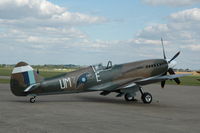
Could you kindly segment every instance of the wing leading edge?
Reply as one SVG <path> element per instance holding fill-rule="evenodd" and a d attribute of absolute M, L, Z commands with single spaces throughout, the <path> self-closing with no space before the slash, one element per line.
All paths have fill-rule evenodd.
<path fill-rule="evenodd" d="M 138 85 L 145 85 L 149 84 L 163 81 L 173 79 L 180 77 L 188 76 L 192 74 L 176 74 L 174 75 L 169 75 L 159 76 L 151 77 L 135 81 L 136 82 L 126 85 L 128 86 L 122 87 L 124 88 L 128 88 Z"/>

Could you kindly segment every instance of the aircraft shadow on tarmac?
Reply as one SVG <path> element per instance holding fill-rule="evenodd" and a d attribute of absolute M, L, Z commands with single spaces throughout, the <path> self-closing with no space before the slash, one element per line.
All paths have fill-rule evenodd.
<path fill-rule="evenodd" d="M 161 106 L 165 107 L 165 105 L 161 105 L 158 101 L 154 101 L 150 104 L 145 104 L 140 100 L 129 102 L 122 100 L 124 99 L 119 99 L 108 97 L 103 97 L 87 96 L 82 95 L 84 96 L 82 96 L 78 95 L 80 96 L 75 96 L 75 98 L 71 99 L 68 98 L 64 99 L 63 98 L 59 99 L 61 98 L 45 99 L 47 98 L 43 99 L 43 98 L 36 100 L 38 101 L 34 104 L 45 103 L 82 103 L 80 102 L 87 103 L 100 103 L 120 105 L 125 105 L 129 106 L 131 105 L 138 106 L 161 107 Z M 23 99 L 18 99 L 16 100 L 9 100 L 9 102 L 25 103 L 30 104 L 27 100 Z"/>
<path fill-rule="evenodd" d="M 159 102 L 157 101 L 155 101 L 150 104 L 145 104 L 141 101 L 143 100 L 137 99 L 139 100 L 129 102 L 125 101 L 124 100 L 119 98 L 119 99 L 112 98 L 110 97 L 105 97 L 107 98 L 103 97 L 87 96 L 78 96 L 78 99 L 81 99 L 79 100 L 83 102 L 87 102 L 102 103 L 111 104 L 126 105 L 132 105 L 136 106 L 134 105 L 141 106 L 152 106 L 150 107 L 155 106 L 160 106 Z"/>

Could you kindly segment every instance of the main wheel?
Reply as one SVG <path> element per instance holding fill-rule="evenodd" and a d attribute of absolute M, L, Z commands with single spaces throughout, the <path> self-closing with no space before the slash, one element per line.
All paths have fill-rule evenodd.
<path fill-rule="evenodd" d="M 141 98 L 143 102 L 143 103 L 150 104 L 152 101 L 152 95 L 150 93 L 146 92 L 144 93 L 143 93 Z"/>
<path fill-rule="evenodd" d="M 132 97 L 132 95 L 127 93 L 127 95 L 126 93 L 124 97 L 126 101 L 134 101 L 135 100 L 133 95 Z"/>
<path fill-rule="evenodd" d="M 36 101 L 34 97 L 32 98 L 30 98 L 30 103 L 35 103 L 35 101 Z"/>

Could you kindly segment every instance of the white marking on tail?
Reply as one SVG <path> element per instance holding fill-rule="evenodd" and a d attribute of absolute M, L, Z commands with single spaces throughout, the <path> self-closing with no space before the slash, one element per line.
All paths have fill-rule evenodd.
<path fill-rule="evenodd" d="M 12 74 L 20 73 L 28 71 L 33 71 L 33 68 L 30 66 L 29 65 L 25 66 L 15 67 L 12 72 Z"/>

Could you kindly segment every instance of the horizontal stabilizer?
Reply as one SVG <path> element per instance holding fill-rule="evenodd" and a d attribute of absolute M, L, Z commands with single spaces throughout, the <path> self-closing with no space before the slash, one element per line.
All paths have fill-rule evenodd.
<path fill-rule="evenodd" d="M 30 92 L 36 89 L 39 85 L 39 83 L 35 84 L 33 84 L 27 87 L 24 91 L 25 92 Z"/>

